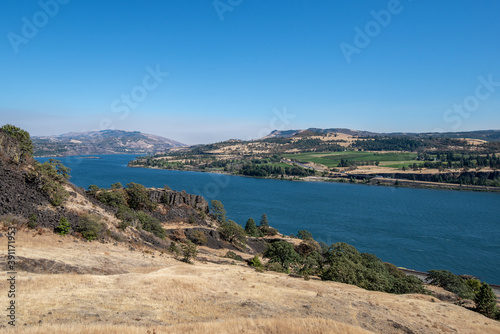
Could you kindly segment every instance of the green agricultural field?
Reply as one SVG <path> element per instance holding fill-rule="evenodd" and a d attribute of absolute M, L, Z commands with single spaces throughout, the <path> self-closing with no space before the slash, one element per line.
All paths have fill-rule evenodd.
<path fill-rule="evenodd" d="M 337 167 L 341 160 L 342 159 L 346 160 L 363 162 L 364 161 L 380 161 L 380 166 L 393 165 L 401 165 L 415 162 L 417 155 L 416 153 L 382 153 L 359 151 L 347 151 L 345 152 L 312 152 L 293 154 L 283 154 L 284 158 L 290 159 L 302 162 L 312 162 L 325 165 L 330 168 Z"/>

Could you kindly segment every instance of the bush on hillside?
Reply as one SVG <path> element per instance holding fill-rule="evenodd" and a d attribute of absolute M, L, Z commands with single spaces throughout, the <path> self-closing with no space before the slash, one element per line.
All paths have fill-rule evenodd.
<path fill-rule="evenodd" d="M 101 220 L 99 216 L 95 214 L 85 214 L 79 218 L 78 226 L 76 227 L 76 231 L 82 234 L 83 237 L 89 241 L 95 240 L 99 237 L 103 227 L 102 226 Z"/>

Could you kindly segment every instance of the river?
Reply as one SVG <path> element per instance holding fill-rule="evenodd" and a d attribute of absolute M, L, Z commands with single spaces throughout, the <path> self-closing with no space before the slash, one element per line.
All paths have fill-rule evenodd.
<path fill-rule="evenodd" d="M 174 190 L 182 190 L 204 196 L 208 200 L 217 199 L 223 203 L 231 220 L 243 225 L 250 216 L 258 222 L 262 213 L 267 213 L 270 225 L 287 235 L 294 234 L 303 229 L 310 231 L 315 239 L 329 244 L 342 241 L 351 244 L 361 251 L 373 253 L 384 261 L 415 270 L 446 269 L 458 274 L 472 274 L 492 284 L 500 284 L 500 232 L 499 228 L 500 206 L 500 193 L 420 189 L 319 182 L 301 182 L 251 178 L 208 173 L 132 168 L 125 167 L 135 155 L 102 155 L 97 159 L 83 159 L 79 157 L 68 157 L 59 159 L 71 169 L 71 182 L 78 186 L 86 188 L 92 184 L 102 187 L 110 187 L 111 183 L 119 182 L 125 185 L 130 182 L 140 183 L 148 187 L 162 187 L 167 185 Z M 38 158 L 43 162 L 48 158 Z"/>

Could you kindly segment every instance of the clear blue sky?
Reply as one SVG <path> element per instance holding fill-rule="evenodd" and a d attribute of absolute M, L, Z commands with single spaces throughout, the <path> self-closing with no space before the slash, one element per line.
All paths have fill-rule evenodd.
<path fill-rule="evenodd" d="M 286 129 L 342 127 L 383 132 L 416 131 L 460 131 L 500 128 L 500 1 L 426 1 L 422 0 L 376 1 L 277 0 L 268 2 L 247 0 L 161 1 L 44 0 L 38 1 L 2 0 L 0 6 L 0 124 L 11 123 L 30 131 L 31 135 L 48 135 L 111 128 L 140 131 L 160 135 L 191 144 L 217 141 L 233 138 L 247 139 L 258 137 L 275 128 Z M 153 77 L 148 73 L 160 71 Z"/>

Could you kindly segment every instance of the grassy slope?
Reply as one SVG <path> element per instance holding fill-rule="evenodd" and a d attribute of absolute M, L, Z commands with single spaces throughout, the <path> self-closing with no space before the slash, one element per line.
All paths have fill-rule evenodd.
<path fill-rule="evenodd" d="M 420 333 L 500 333 L 500 324 L 464 308 L 423 295 L 396 295 L 367 291 L 350 285 L 313 280 L 307 281 L 272 272 L 259 273 L 247 266 L 215 264 L 206 261 L 219 259 L 204 248 L 198 259 L 205 261 L 190 265 L 175 260 L 165 254 L 141 252 L 141 248 L 131 252 L 126 245 L 79 242 L 75 243 L 72 237 L 61 237 L 50 233 L 34 236 L 34 232 L 28 231 L 17 234 L 17 255 L 35 259 L 50 258 L 70 265 L 114 268 L 126 273 L 111 275 L 78 275 L 71 273 L 59 274 L 18 272 L 18 293 L 16 301 L 19 326 L 7 333 L 149 333 L 181 333 L 185 332 L 202 333 L 366 333 L 366 330 L 379 333 L 401 333 L 409 330 Z M 0 291 L 7 291 L 7 280 L 0 280 Z M 0 296 L 0 305 L 7 305 L 7 296 L 3 292 Z M 5 252 L 6 236 L 0 237 L 1 251 Z"/>

